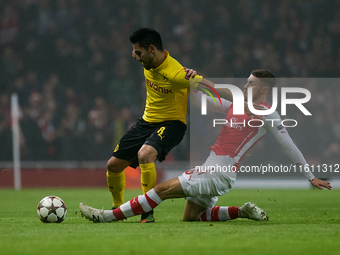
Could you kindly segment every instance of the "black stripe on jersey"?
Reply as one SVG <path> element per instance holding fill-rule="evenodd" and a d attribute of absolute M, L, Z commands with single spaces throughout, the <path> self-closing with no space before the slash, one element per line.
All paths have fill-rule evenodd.
<path fill-rule="evenodd" d="M 189 80 L 190 79 L 190 75 L 189 74 L 188 75 L 189 71 L 187 71 L 187 76 L 186 74 L 185 79 Z M 193 77 L 195 77 L 194 75 Z"/>

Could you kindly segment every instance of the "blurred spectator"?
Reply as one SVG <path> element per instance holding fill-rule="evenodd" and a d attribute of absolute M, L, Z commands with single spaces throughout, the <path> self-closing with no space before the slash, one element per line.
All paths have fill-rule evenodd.
<path fill-rule="evenodd" d="M 136 105 L 140 99 L 140 95 L 134 92 L 139 86 L 135 79 L 131 74 L 127 59 L 121 59 L 114 65 L 113 72 L 113 76 L 112 80 L 108 83 L 107 88 L 108 92 L 106 96 L 108 101 L 114 106 L 118 109 L 124 108 L 131 103 Z"/>
<path fill-rule="evenodd" d="M 24 147 L 23 152 L 21 156 L 22 160 L 47 160 L 46 142 L 45 142 L 41 131 L 38 125 L 37 120 L 39 111 L 34 107 L 27 107 L 23 109 L 23 116 L 20 122 L 22 132 L 24 139 Z M 38 95 L 34 95 L 34 96 L 33 103 L 35 107 L 38 102 L 34 101 L 38 99 Z"/>
<path fill-rule="evenodd" d="M 10 124 L 10 98 L 8 94 L 1 94 L 0 97 L 0 142 L 1 146 L 0 161 L 4 160 L 8 160 L 11 158 L 12 150 L 12 138 Z"/>
<path fill-rule="evenodd" d="M 19 31 L 20 21 L 19 17 L 18 6 L 13 5 L 9 3 L 8 3 L 2 8 L 1 12 L 0 27 L 0 45 L 3 45 L 9 43 L 15 42 L 17 38 Z"/>
<path fill-rule="evenodd" d="M 82 137 L 84 133 L 86 128 L 86 124 L 81 115 L 80 109 L 74 102 L 70 101 L 66 106 L 65 113 L 60 122 L 57 128 L 56 133 L 56 143 L 55 159 L 64 160 L 77 160 L 86 159 L 86 156 L 83 151 L 84 149 L 82 142 Z"/>
<path fill-rule="evenodd" d="M 84 136 L 84 143 L 86 150 L 85 152 L 87 160 L 98 160 L 102 159 L 103 155 L 110 155 L 112 151 L 112 130 L 108 130 L 109 124 L 109 116 L 106 101 L 102 98 L 98 96 L 95 100 L 94 110 L 93 108 L 88 114 L 87 127 Z"/>

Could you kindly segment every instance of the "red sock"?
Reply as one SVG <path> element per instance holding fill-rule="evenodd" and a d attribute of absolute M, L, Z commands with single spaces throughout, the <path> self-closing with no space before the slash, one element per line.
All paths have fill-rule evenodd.
<path fill-rule="evenodd" d="M 235 219 L 239 217 L 239 207 L 228 207 L 228 212 L 230 219 L 231 220 Z"/>
<path fill-rule="evenodd" d="M 205 212 L 204 211 L 200 217 L 200 220 L 203 221 L 223 221 L 232 220 L 238 218 L 238 207 L 224 207 L 216 206 L 212 208 L 208 208 Z"/>
<path fill-rule="evenodd" d="M 113 210 L 112 209 L 113 216 L 114 216 L 116 220 L 121 220 L 130 217 L 138 215 L 143 214 L 152 210 L 162 202 L 162 201 L 157 194 L 157 193 L 152 189 L 143 195 L 138 196 L 131 200 L 125 203 L 119 207 Z"/>

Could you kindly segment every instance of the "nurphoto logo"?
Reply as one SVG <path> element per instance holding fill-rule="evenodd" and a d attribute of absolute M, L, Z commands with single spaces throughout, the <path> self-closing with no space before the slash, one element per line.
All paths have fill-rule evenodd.
<path fill-rule="evenodd" d="M 284 116 L 288 113 L 286 112 L 287 105 L 294 105 L 306 116 L 311 116 L 312 114 L 305 108 L 303 104 L 307 103 L 311 98 L 311 94 L 309 90 L 304 88 L 294 87 L 281 87 L 281 115 Z M 233 115 L 244 115 L 244 104 L 245 100 L 244 95 L 241 89 L 234 85 L 230 84 L 216 84 L 214 88 L 225 88 L 230 90 L 232 94 L 233 98 Z M 248 87 L 247 90 L 247 104 L 250 111 L 254 114 L 258 116 L 264 116 L 269 115 L 275 112 L 277 108 L 278 104 L 278 88 L 274 87 L 272 90 L 272 104 L 271 108 L 262 110 L 255 109 L 253 105 L 252 92 L 252 88 Z M 207 94 L 209 94 L 213 99 L 216 106 L 216 102 L 213 96 L 207 89 L 199 88 L 201 90 L 207 93 L 201 95 L 201 115 L 207 115 Z M 260 127 L 264 125 L 264 121 L 270 121 L 273 126 L 276 119 L 267 119 L 252 119 L 248 121 L 248 126 L 253 127 Z M 294 127 L 298 124 L 297 120 L 293 119 L 285 119 L 280 123 L 284 127 Z M 302 98 L 297 98 L 291 99 L 286 96 L 290 93 L 299 93 L 305 96 Z M 225 124 L 229 122 L 224 119 L 214 119 L 214 127 L 218 124 Z M 204 84 L 206 86 L 216 94 L 222 106 L 221 100 L 215 89 L 208 85 Z M 230 120 L 230 125 L 237 124 L 241 124 L 245 126 L 245 121 L 238 123 L 232 123 L 233 119 Z M 294 125 L 288 125 L 287 122 L 294 122 Z M 258 124 L 254 123 L 258 122 Z"/>

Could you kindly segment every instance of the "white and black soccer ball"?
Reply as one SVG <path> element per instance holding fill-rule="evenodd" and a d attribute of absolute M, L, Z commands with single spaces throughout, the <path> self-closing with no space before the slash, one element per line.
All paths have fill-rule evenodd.
<path fill-rule="evenodd" d="M 37 212 L 40 219 L 43 223 L 61 223 L 65 218 L 67 213 L 67 209 L 66 205 L 62 199 L 56 196 L 47 196 L 40 201 L 38 205 Z"/>

